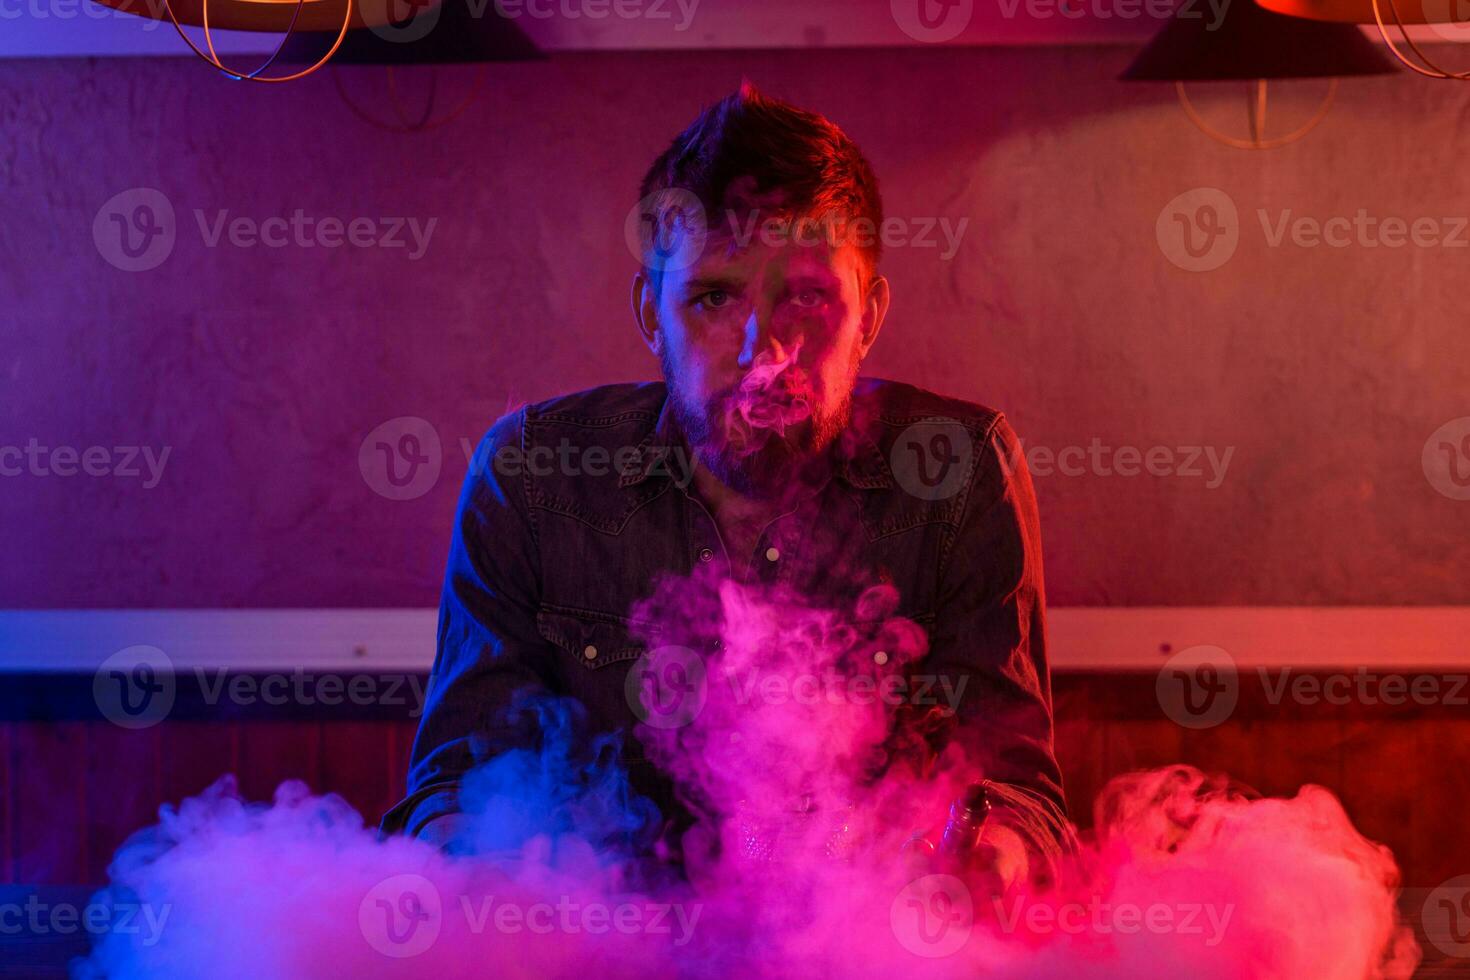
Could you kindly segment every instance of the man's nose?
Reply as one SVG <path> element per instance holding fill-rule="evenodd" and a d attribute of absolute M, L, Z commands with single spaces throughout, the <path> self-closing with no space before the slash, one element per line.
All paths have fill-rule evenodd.
<path fill-rule="evenodd" d="M 752 310 L 745 326 L 744 339 L 738 363 L 741 368 L 747 369 L 758 364 L 780 364 L 790 356 L 789 346 L 780 335 L 780 331 L 774 328 L 772 315 L 766 311 Z"/>

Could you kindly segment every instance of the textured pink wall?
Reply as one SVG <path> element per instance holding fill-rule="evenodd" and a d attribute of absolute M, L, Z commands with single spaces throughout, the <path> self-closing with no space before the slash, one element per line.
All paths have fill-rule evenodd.
<path fill-rule="evenodd" d="M 258 88 L 222 81 L 195 61 L 0 61 L 0 406 L 0 446 L 144 446 L 171 453 L 156 488 L 135 477 L 0 476 L 0 607 L 423 605 L 435 602 L 453 499 L 466 467 L 459 440 L 474 440 L 509 402 L 656 372 L 628 321 L 623 220 L 644 165 L 703 103 L 726 93 L 744 73 L 772 91 L 830 114 L 868 149 L 893 216 L 969 223 L 952 260 L 938 248 L 893 248 L 886 264 L 897 298 L 868 370 L 1003 407 L 1031 446 L 1235 447 L 1218 488 L 1205 477 L 1039 476 L 1050 586 L 1055 604 L 1465 603 L 1470 600 L 1470 504 L 1439 493 L 1420 465 L 1426 439 L 1444 423 L 1470 414 L 1470 348 L 1464 304 L 1470 248 L 1271 245 L 1256 215 L 1449 217 L 1470 213 L 1465 157 L 1470 89 L 1397 77 L 1345 82 L 1327 122 L 1300 145 L 1260 155 L 1230 150 L 1197 134 L 1164 88 L 1112 82 L 1130 50 L 1096 49 L 838 51 L 580 56 L 490 69 L 484 94 L 455 123 L 422 135 L 386 134 L 355 119 L 324 74 L 297 85 Z M 439 219 L 425 257 L 411 262 L 407 249 L 205 247 L 194 210 L 262 220 L 274 215 Z M 359 467 L 359 446 L 374 427 L 401 415 L 427 418 L 444 443 L 442 475 L 427 494 L 399 502 L 375 493 Z M 156 270 L 126 273 L 107 262 L 94 242 L 93 221 L 112 196 L 138 186 L 161 190 L 177 213 L 177 244 Z M 1239 209 L 1239 247 L 1218 270 L 1188 273 L 1169 261 L 1155 228 L 1167 201 L 1201 185 L 1223 190 Z M 1279 86 L 1282 116 L 1304 115 L 1320 85 Z M 382 83 L 377 69 L 347 69 L 341 77 L 356 92 Z M 440 90 L 463 92 L 474 69 L 442 72 Z"/>

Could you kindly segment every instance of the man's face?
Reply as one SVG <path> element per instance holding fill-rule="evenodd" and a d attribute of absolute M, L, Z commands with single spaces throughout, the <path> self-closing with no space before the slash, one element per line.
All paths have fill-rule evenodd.
<path fill-rule="evenodd" d="M 861 360 L 877 335 L 888 302 L 885 281 L 865 275 L 858 247 L 821 234 L 732 234 L 728 221 L 713 225 L 695 262 L 665 271 L 657 293 L 647 281 L 635 282 L 635 306 L 651 348 L 659 357 L 678 422 L 703 464 L 726 485 L 751 496 L 778 497 L 802 463 L 822 454 L 848 423 L 853 389 Z"/>

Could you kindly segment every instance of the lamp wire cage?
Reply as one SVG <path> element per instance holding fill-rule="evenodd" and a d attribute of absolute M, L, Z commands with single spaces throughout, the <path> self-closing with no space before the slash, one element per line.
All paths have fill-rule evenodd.
<path fill-rule="evenodd" d="M 1271 138 L 1267 136 L 1268 79 L 1257 79 L 1248 83 L 1247 108 L 1249 139 L 1243 139 L 1223 133 L 1203 118 L 1188 94 L 1184 81 L 1175 81 L 1175 87 L 1179 101 L 1186 115 L 1195 126 L 1214 140 L 1238 149 L 1253 150 L 1267 150 L 1281 147 L 1300 140 L 1319 125 L 1326 117 L 1335 99 L 1339 81 L 1336 77 L 1329 79 L 1328 91 L 1319 105 L 1307 121 L 1297 128 L 1281 136 Z"/>
<path fill-rule="evenodd" d="M 1463 81 L 1470 80 L 1470 71 L 1455 72 L 1442 68 L 1422 50 L 1409 34 L 1395 0 L 1372 0 L 1374 20 L 1380 36 L 1394 57 L 1401 63 L 1419 75 L 1435 79 Z M 1412 57 L 1405 53 L 1392 38 L 1383 18 L 1383 8 L 1386 4 L 1403 45 L 1412 53 Z"/>
<path fill-rule="evenodd" d="M 262 74 L 276 62 L 292 38 L 306 0 L 297 0 L 291 20 L 275 51 L 258 67 L 246 73 L 226 66 L 219 57 L 214 45 L 209 16 L 209 0 L 202 0 L 202 28 L 207 54 L 186 33 L 169 0 L 163 0 L 162 6 L 180 37 L 194 54 L 228 77 L 236 80 L 263 83 L 281 83 L 295 81 L 308 76 L 325 66 L 342 46 L 351 25 L 354 11 L 354 0 L 345 0 L 342 23 L 332 47 L 316 61 L 303 69 L 283 76 L 267 76 Z"/>

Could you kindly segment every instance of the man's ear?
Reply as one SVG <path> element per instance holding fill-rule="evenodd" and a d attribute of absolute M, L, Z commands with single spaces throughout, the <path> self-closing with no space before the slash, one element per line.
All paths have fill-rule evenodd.
<path fill-rule="evenodd" d="M 660 356 L 663 342 L 663 333 L 658 322 L 658 302 L 656 292 L 646 272 L 640 271 L 633 276 L 630 299 L 634 320 L 645 343 L 655 356 Z"/>
<path fill-rule="evenodd" d="M 863 304 L 862 334 L 860 341 L 860 356 L 865 356 L 877 338 L 888 312 L 890 301 L 890 287 L 885 277 L 875 275 L 867 290 Z"/>

